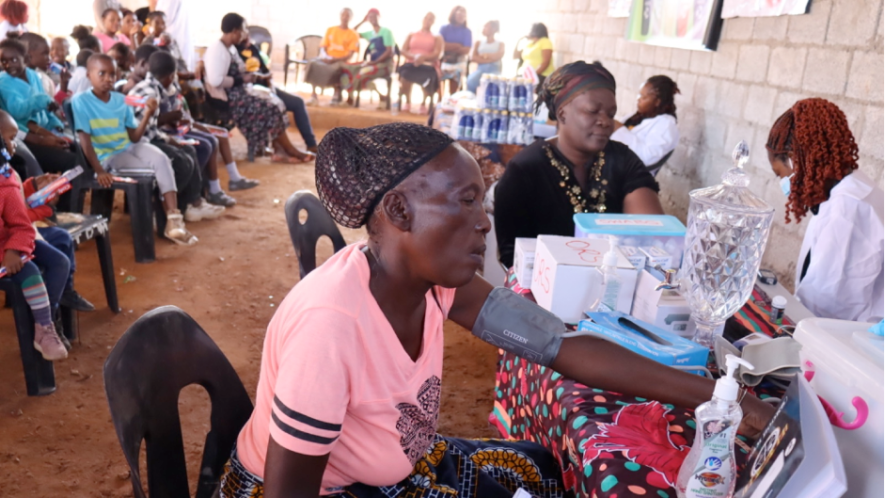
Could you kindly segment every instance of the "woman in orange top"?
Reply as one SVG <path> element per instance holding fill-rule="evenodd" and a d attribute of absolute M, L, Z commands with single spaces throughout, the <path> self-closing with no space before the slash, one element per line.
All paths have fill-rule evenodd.
<path fill-rule="evenodd" d="M 342 85 L 340 81 L 342 70 L 342 64 L 348 62 L 359 49 L 359 35 L 349 25 L 353 15 L 352 9 L 344 8 L 341 12 L 339 25 L 328 28 L 320 46 L 324 49 L 324 54 L 318 58 L 308 63 L 306 70 L 305 81 L 313 86 L 312 96 L 309 105 L 316 105 L 318 101 L 316 89 L 332 86 L 336 89 L 333 98 L 333 104 L 341 101 L 341 91 Z"/>

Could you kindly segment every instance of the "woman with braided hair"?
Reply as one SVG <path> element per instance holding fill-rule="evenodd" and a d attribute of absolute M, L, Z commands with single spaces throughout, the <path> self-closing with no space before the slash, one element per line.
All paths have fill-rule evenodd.
<path fill-rule="evenodd" d="M 680 92 L 675 82 L 666 75 L 658 75 L 650 77 L 642 88 L 637 98 L 637 111 L 623 123 L 615 121 L 615 130 L 610 139 L 626 144 L 640 158 L 647 167 L 654 167 L 676 148 L 679 139 L 674 98 Z"/>
<path fill-rule="evenodd" d="M 859 321 L 878 321 L 885 315 L 883 293 L 883 203 L 885 199 L 883 192 L 857 165 L 858 149 L 844 113 L 833 103 L 818 97 L 799 101 L 777 119 L 772 128 L 766 146 L 772 169 L 779 178 L 782 191 L 786 197 L 786 223 L 799 222 L 811 212 L 812 216 L 806 230 L 796 267 L 796 295 L 809 310 L 820 317 Z"/>
<path fill-rule="evenodd" d="M 566 337 L 563 321 L 504 287 L 495 289 L 476 272 L 481 268 L 490 221 L 483 208 L 484 184 L 479 166 L 472 156 L 445 134 L 422 125 L 401 122 L 360 129 L 335 127 L 319 143 L 316 170 L 317 193 L 334 221 L 349 228 L 367 227 L 368 239 L 344 248 L 299 282 L 277 309 L 265 337 L 255 409 L 240 433 L 220 485 L 221 498 L 329 496 L 355 498 L 453 496 L 463 498 L 509 498 L 521 487 L 537 498 L 569 497 L 556 456 L 547 448 L 532 441 L 468 440 L 438 435 L 445 319 L 450 319 L 491 345 L 516 352 L 581 383 L 683 406 L 697 406 L 712 395 L 713 381 L 656 363 L 602 339 L 586 336 Z M 748 394 L 742 402 L 746 416 L 743 427 L 753 434 L 764 428 L 775 408 Z"/>
<path fill-rule="evenodd" d="M 659 187 L 640 158 L 624 144 L 609 140 L 614 130 L 617 108 L 614 76 L 600 64 L 578 61 L 561 67 L 552 73 L 541 87 L 537 102 L 546 104 L 550 119 L 558 122 L 558 135 L 547 140 L 540 140 L 525 148 L 511 160 L 495 189 L 495 228 L 501 262 L 509 268 L 512 264 L 515 237 L 534 238 L 541 234 L 571 236 L 574 232 L 573 214 L 585 212 L 646 214 L 664 214 L 657 195 Z"/>

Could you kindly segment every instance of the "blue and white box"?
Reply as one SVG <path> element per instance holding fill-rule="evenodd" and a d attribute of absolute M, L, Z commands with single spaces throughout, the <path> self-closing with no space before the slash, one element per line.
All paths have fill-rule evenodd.
<path fill-rule="evenodd" d="M 651 246 L 658 247 L 673 257 L 673 263 L 675 267 L 680 267 L 684 248 L 686 228 L 676 217 L 668 215 L 639 215 L 617 214 L 580 213 L 574 215 L 573 219 L 575 224 L 575 237 L 582 238 L 600 238 L 609 239 L 614 237 L 618 246 L 627 246 L 640 247 Z"/>
<path fill-rule="evenodd" d="M 595 332 L 610 338 L 619 345 L 638 354 L 668 366 L 706 366 L 709 349 L 685 338 L 620 312 L 607 312 L 603 313 L 588 313 L 589 320 L 581 320 L 578 330 Z"/>

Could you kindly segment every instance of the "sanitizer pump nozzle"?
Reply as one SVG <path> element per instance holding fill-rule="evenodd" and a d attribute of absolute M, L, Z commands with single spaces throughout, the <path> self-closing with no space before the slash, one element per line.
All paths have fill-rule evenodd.
<path fill-rule="evenodd" d="M 739 366 L 742 365 L 752 370 L 754 368 L 752 364 L 729 353 L 726 357 L 726 364 L 727 372 L 721 378 L 717 380 L 714 390 L 713 396 L 721 400 L 730 401 L 736 401 L 739 390 L 738 375 Z"/>

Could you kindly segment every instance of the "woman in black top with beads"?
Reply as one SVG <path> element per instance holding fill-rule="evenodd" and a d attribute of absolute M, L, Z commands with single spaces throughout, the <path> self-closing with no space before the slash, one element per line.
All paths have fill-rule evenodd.
<path fill-rule="evenodd" d="M 574 232 L 573 214 L 582 212 L 605 213 L 664 214 L 657 195 L 659 188 L 654 178 L 647 172 L 643 163 L 626 145 L 608 140 L 614 130 L 614 116 L 617 110 L 614 77 L 598 63 L 589 64 L 579 61 L 562 67 L 548 77 L 537 99 L 547 105 L 551 119 L 558 122 L 558 135 L 548 140 L 537 141 L 513 158 L 495 189 L 495 227 L 501 262 L 509 268 L 513 262 L 514 239 L 518 237 L 534 238 L 542 234 L 571 236 Z"/>

